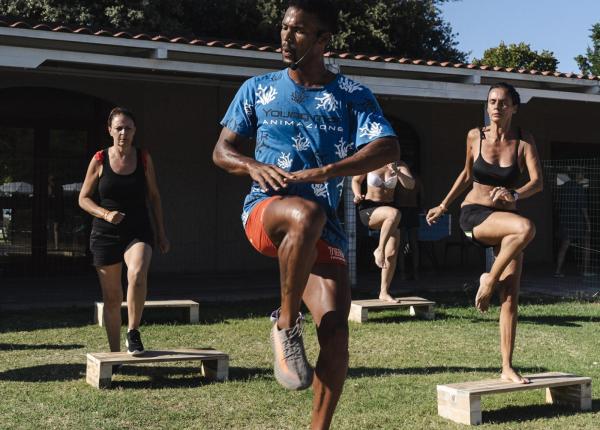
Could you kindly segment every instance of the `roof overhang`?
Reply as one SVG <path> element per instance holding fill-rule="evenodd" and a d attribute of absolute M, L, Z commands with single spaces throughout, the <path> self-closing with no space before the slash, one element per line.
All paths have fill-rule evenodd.
<path fill-rule="evenodd" d="M 128 79 L 201 84 L 216 80 L 231 84 L 250 77 L 282 68 L 280 53 L 270 50 L 234 48 L 223 46 L 201 46 L 190 44 L 103 36 L 7 27 L 0 27 L 0 69 L 11 70 L 22 69 L 45 73 L 90 76 L 117 79 Z M 339 66 L 343 73 L 367 85 L 376 95 L 429 100 L 464 101 L 480 101 L 485 99 L 490 84 L 502 81 L 511 83 L 519 89 L 523 104 L 534 98 L 565 100 L 600 103 L 600 79 L 581 79 L 534 74 L 463 68 L 337 58 L 327 58 L 327 62 Z"/>

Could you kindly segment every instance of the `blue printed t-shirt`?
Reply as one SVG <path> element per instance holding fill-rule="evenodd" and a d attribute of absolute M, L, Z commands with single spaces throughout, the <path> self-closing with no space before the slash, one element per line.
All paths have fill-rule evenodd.
<path fill-rule="evenodd" d="M 248 79 L 240 88 L 221 122 L 223 126 L 238 134 L 256 140 L 255 159 L 262 163 L 276 165 L 289 172 L 319 167 L 333 163 L 352 155 L 362 146 L 376 139 L 387 136 L 395 136 L 393 129 L 384 117 L 375 98 L 369 89 L 340 74 L 328 84 L 319 88 L 307 88 L 299 85 L 290 78 L 287 69 Z M 263 192 L 255 181 L 244 201 L 242 217 L 244 225 L 254 206 L 263 199 L 275 195 L 290 195 L 299 196 L 319 203 L 326 212 L 327 220 L 321 239 L 347 253 L 347 239 L 336 213 L 343 189 L 343 177 L 335 177 L 322 184 L 300 183 L 290 184 L 285 188 Z"/>

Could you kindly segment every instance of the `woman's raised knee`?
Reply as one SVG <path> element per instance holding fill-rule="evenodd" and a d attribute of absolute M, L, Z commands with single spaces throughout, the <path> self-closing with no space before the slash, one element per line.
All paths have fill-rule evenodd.
<path fill-rule="evenodd" d="M 535 236 L 536 232 L 536 228 L 534 223 L 528 219 L 524 218 L 519 221 L 518 229 L 518 234 L 522 236 L 528 241 L 532 240 Z"/>

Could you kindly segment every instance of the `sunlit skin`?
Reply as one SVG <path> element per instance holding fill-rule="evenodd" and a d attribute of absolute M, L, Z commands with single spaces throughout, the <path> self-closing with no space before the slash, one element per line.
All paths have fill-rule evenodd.
<path fill-rule="evenodd" d="M 535 225 L 528 219 L 516 213 L 510 212 L 494 212 L 480 224 L 473 228 L 473 236 L 480 242 L 493 248 L 496 257 L 490 271 L 480 276 L 480 285 L 476 296 L 475 305 L 482 313 L 488 309 L 493 292 L 498 289 L 500 298 L 500 339 L 502 362 L 501 378 L 519 383 L 529 383 L 513 368 L 512 361 L 518 312 L 518 297 L 523 257 L 523 251 L 535 236 Z M 512 165 L 517 150 L 517 164 L 522 171 L 526 168 L 530 180 L 516 190 L 520 199 L 527 198 L 542 190 L 542 172 L 534 140 L 530 133 L 523 131 L 519 141 L 518 129 L 511 126 L 513 116 L 518 112 L 508 92 L 505 88 L 495 88 L 490 91 L 486 106 L 491 125 L 483 129 L 485 136 L 481 145 L 482 157 L 486 162 L 504 167 Z M 472 129 L 467 135 L 465 167 L 459 175 L 450 191 L 439 206 L 429 210 L 426 219 L 429 224 L 435 223 L 451 203 L 467 189 L 472 186 L 462 205 L 477 204 L 489 207 L 510 210 L 516 209 L 516 202 L 511 191 L 505 188 L 486 185 L 473 182 L 472 170 L 474 161 L 480 156 L 480 129 Z"/>
<path fill-rule="evenodd" d="M 354 195 L 354 203 L 358 205 L 365 199 L 377 202 L 388 202 L 393 205 L 377 207 L 372 213 L 369 219 L 369 228 L 380 231 L 379 243 L 373 253 L 376 265 L 382 269 L 379 298 L 381 300 L 392 302 L 399 301 L 390 295 L 389 290 L 395 271 L 397 260 L 397 253 L 400 242 L 400 235 L 398 229 L 401 217 L 400 211 L 393 206 L 395 188 L 388 188 L 381 186 L 374 186 L 367 184 L 367 193 L 362 196 L 361 186 L 368 175 L 364 174 L 352 177 L 352 188 Z M 385 180 L 395 176 L 399 179 L 397 185 L 409 189 L 414 188 L 415 182 L 406 163 L 400 162 L 398 163 L 390 163 L 372 172 Z"/>
<path fill-rule="evenodd" d="M 308 87 L 322 86 L 334 79 L 335 75 L 329 71 L 323 66 L 322 56 L 329 42 L 331 34 L 321 29 L 316 19 L 310 14 L 300 9 L 290 7 L 286 12 L 282 21 L 281 32 L 281 50 L 283 63 L 288 65 L 300 60 L 297 70 L 288 69 L 290 77 L 299 84 Z"/>
<path fill-rule="evenodd" d="M 347 322 L 351 299 L 346 267 L 338 264 L 314 264 L 317 256 L 316 246 L 326 222 L 326 214 L 319 204 L 297 196 L 287 195 L 271 202 L 263 212 L 262 227 L 276 246 L 280 272 L 281 306 L 277 327 L 283 329 L 294 326 L 302 301 L 306 304 L 317 327 L 317 335 L 320 347 L 313 380 L 313 403 L 311 429 L 325 429 L 329 427 L 345 381 L 348 362 L 348 329 Z M 224 127 L 221 132 L 213 153 L 214 163 L 233 175 L 249 175 L 264 190 L 279 190 L 294 182 L 314 183 L 323 182 L 333 177 L 352 176 L 374 170 L 399 158 L 397 139 L 387 137 L 374 140 L 356 153 L 335 163 L 294 172 L 287 172 L 276 165 L 266 164 L 243 154 L 240 148 L 248 147 L 248 139 Z M 285 71 L 296 84 L 307 88 L 322 87 L 336 78 L 326 68 L 322 57 L 332 34 L 321 28 L 317 17 L 300 9 L 292 7 L 286 10 L 281 27 L 282 59 L 286 66 L 297 61 L 298 69 Z"/>

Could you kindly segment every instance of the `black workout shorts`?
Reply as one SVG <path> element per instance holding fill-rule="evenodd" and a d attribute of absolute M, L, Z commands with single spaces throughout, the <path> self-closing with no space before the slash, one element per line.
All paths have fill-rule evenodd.
<path fill-rule="evenodd" d="M 392 207 L 397 209 L 393 202 L 378 202 L 366 199 L 360 202 L 358 206 L 360 220 L 366 227 L 370 227 L 369 226 L 370 217 L 376 208 L 385 206 Z"/>
<path fill-rule="evenodd" d="M 154 236 L 149 221 L 137 223 L 134 229 L 126 223 L 115 225 L 101 225 L 97 227 L 96 222 L 92 230 L 90 237 L 90 249 L 93 255 L 93 266 L 105 266 L 115 264 L 124 261 L 124 254 L 127 248 L 133 241 L 137 241 L 145 243 L 153 247 L 154 243 Z M 102 220 L 104 224 L 109 224 Z"/>
<path fill-rule="evenodd" d="M 474 243 L 486 247 L 488 246 L 476 240 L 476 239 L 473 235 L 473 229 L 482 223 L 494 212 L 504 212 L 519 213 L 515 210 L 506 210 L 475 204 L 470 204 L 461 207 L 459 222 L 459 224 L 466 237 Z"/>

